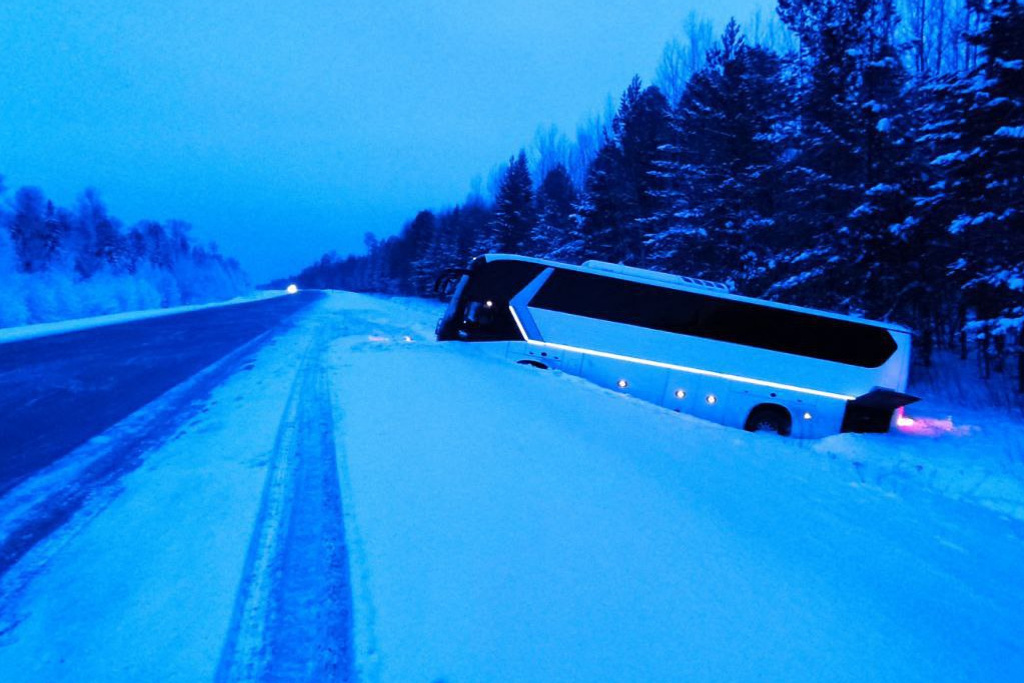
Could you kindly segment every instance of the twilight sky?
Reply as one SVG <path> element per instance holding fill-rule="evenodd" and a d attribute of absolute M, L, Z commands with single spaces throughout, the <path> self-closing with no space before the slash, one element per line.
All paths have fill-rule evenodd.
<path fill-rule="evenodd" d="M 619 96 L 635 72 L 649 82 L 666 41 L 682 33 L 682 21 L 692 8 L 714 20 L 719 31 L 731 13 L 745 21 L 758 0 L 721 0 L 710 7 L 698 0 L 390 0 L 4 0 L 0 5 L 0 169 L 8 186 L 37 185 L 60 204 L 70 206 L 84 187 L 97 187 L 113 213 L 126 221 L 178 218 L 194 223 L 197 238 L 217 241 L 226 254 L 237 257 L 257 282 L 294 272 L 328 250 L 361 252 L 363 232 L 392 235 L 421 208 L 440 208 L 463 200 L 475 178 L 531 143 L 537 126 L 555 124 L 570 134 L 580 120 L 601 110 L 607 95 Z"/>

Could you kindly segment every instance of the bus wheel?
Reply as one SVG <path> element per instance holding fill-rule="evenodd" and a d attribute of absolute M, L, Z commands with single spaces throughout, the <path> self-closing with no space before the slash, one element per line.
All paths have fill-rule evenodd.
<path fill-rule="evenodd" d="M 752 432 L 773 432 L 782 436 L 790 435 L 792 425 L 790 415 L 786 409 L 777 405 L 765 404 L 756 407 L 752 410 L 746 422 L 745 429 Z"/>
<path fill-rule="evenodd" d="M 521 360 L 516 362 L 521 365 L 525 365 L 533 367 L 544 370 L 548 369 L 548 366 L 538 361 L 530 360 Z"/>

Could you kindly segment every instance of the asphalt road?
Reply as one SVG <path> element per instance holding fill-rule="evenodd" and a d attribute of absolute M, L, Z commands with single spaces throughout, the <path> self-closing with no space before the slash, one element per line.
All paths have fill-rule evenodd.
<path fill-rule="evenodd" d="M 323 295 L 313 291 L 243 304 L 213 308 L 0 345 L 0 495 L 154 399 L 247 342 L 285 323 L 289 317 Z"/>

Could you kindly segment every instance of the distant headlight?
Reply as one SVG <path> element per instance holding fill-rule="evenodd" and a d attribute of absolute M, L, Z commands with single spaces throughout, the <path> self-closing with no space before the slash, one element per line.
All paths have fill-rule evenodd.
<path fill-rule="evenodd" d="M 297 285 L 293 284 L 289 284 L 285 291 L 289 294 L 294 294 L 298 292 L 299 291 Z"/>

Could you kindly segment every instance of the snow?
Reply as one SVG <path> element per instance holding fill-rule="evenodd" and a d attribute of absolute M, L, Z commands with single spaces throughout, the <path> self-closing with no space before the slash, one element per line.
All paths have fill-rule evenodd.
<path fill-rule="evenodd" d="M 872 197 L 898 192 L 900 188 L 898 185 L 883 183 L 879 183 L 867 189 L 865 192 L 867 196 Z"/>
<path fill-rule="evenodd" d="M 259 509 L 281 429 L 290 423 L 288 397 L 312 354 L 329 387 L 354 605 L 356 668 L 362 681 L 716 681 L 729 680 L 846 681 L 1015 681 L 1024 676 L 1024 647 L 1017 636 L 1024 600 L 1020 574 L 1024 553 L 1024 428 L 1014 416 L 957 407 L 928 399 L 913 414 L 926 429 L 881 435 L 839 435 L 818 441 L 798 441 L 734 430 L 670 412 L 563 374 L 518 366 L 501 357 L 500 345 L 436 343 L 431 338 L 440 305 L 335 292 L 318 304 L 200 403 L 173 440 L 146 454 L 145 463 L 9 572 L 0 584 L 0 680 L 205 680 L 217 672 Z M 70 464 L 125 436 L 116 428 L 61 463 L 13 492 L 21 500 L 53 490 L 74 473 Z M 0 500 L 0 533 L 13 520 Z"/>
<path fill-rule="evenodd" d="M 171 307 L 129 311 L 104 315 L 11 327 L 0 328 L 0 343 L 19 341 L 94 328 L 204 309 L 267 299 L 287 294 L 284 290 L 258 291 L 252 294 L 218 302 Z"/>
<path fill-rule="evenodd" d="M 1004 137 L 1020 139 L 1024 139 L 1024 126 L 1005 126 L 998 128 L 995 132 L 996 137 Z"/>
<path fill-rule="evenodd" d="M 932 165 L 941 166 L 949 165 L 954 163 L 963 162 L 980 151 L 976 149 L 969 153 L 961 151 L 957 151 L 944 154 L 938 156 L 930 162 Z"/>

